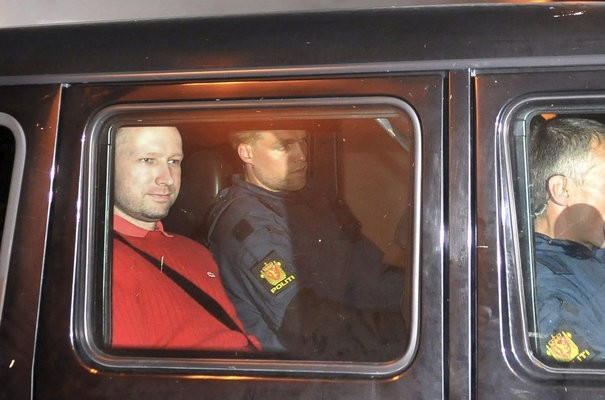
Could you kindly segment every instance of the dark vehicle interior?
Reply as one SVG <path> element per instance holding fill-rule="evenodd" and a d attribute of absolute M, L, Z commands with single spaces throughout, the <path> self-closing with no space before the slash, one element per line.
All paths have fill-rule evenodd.
<path fill-rule="evenodd" d="M 218 111 L 205 109 L 181 111 L 167 110 L 160 105 L 154 113 L 127 112 L 110 119 L 109 128 L 101 135 L 100 142 L 119 126 L 135 124 L 176 126 L 182 134 L 185 157 L 182 166 L 182 180 L 180 193 L 168 216 L 163 222 L 167 231 L 185 235 L 207 246 L 208 226 L 206 222 L 209 210 L 221 190 L 230 186 L 232 175 L 241 171 L 241 162 L 228 141 L 228 133 L 244 129 L 298 129 L 307 131 L 309 177 L 331 201 L 347 205 L 360 223 L 362 232 L 381 248 L 384 254 L 383 262 L 405 271 L 407 286 L 401 308 L 403 320 L 409 320 L 411 312 L 412 253 L 409 245 L 412 233 L 412 216 L 414 136 L 412 117 L 393 107 L 380 105 L 338 106 L 317 106 L 269 108 L 246 107 Z M 104 283 L 108 278 L 110 272 L 97 273 L 99 281 L 96 285 L 103 294 L 105 309 L 109 309 L 108 285 Z M 102 144 L 98 150 L 99 171 L 105 170 L 112 155 Z M 99 326 L 107 336 L 107 323 L 100 323 Z M 403 347 L 397 351 L 402 357 L 407 348 Z M 101 175 L 99 181 L 102 186 L 106 179 Z M 99 205 L 101 209 L 107 209 L 107 205 Z"/>

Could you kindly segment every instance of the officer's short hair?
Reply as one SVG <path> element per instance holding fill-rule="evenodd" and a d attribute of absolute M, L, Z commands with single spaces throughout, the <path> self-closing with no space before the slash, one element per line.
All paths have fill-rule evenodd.
<path fill-rule="evenodd" d="M 262 130 L 243 130 L 241 131 L 237 131 L 229 133 L 229 140 L 232 147 L 237 150 L 237 147 L 241 144 L 249 144 L 253 143 L 257 139 L 259 135 Z"/>
<path fill-rule="evenodd" d="M 229 141 L 232 147 L 236 150 L 240 144 L 252 144 L 258 139 L 263 132 L 289 131 L 294 130 L 298 131 L 303 130 L 308 131 L 306 122 L 298 119 L 274 119 L 276 120 L 242 121 L 238 122 L 234 128 L 229 134 Z"/>
<path fill-rule="evenodd" d="M 548 180 L 555 175 L 563 175 L 579 185 L 583 184 L 583 177 L 588 167 L 592 157 L 591 153 L 592 149 L 605 140 L 605 125 L 594 120 L 579 118 L 564 118 L 558 117 L 537 123 L 533 126 L 530 139 L 531 192 L 534 206 L 534 213 L 539 216 L 544 210 L 550 195 L 548 188 Z"/>

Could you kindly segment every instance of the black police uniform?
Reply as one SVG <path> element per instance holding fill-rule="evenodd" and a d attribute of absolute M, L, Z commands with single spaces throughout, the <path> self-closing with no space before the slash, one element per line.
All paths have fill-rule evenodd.
<path fill-rule="evenodd" d="M 246 182 L 237 174 L 232 187 L 222 191 L 209 219 L 209 247 L 218 262 L 224 285 L 247 331 L 256 336 L 266 351 L 281 351 L 287 349 L 290 355 L 305 347 L 309 357 L 349 357 L 362 359 L 391 357 L 390 352 L 403 341 L 404 332 L 400 303 L 404 285 L 402 272 L 382 263 L 382 253 L 377 246 L 360 233 L 358 223 L 344 207 L 333 207 L 328 200 L 311 188 L 311 184 L 298 192 L 272 192 Z M 356 344 L 346 343 L 345 332 L 329 329 L 340 325 L 354 332 Z M 389 321 L 376 326 L 376 321 Z"/>
<path fill-rule="evenodd" d="M 578 364 L 590 361 L 603 361 L 605 354 L 605 265 L 599 258 L 600 254 L 576 242 L 552 239 L 545 235 L 537 233 L 535 237 L 536 279 L 536 294 L 539 337 L 539 352 L 546 360 L 566 364 L 574 363 Z"/>

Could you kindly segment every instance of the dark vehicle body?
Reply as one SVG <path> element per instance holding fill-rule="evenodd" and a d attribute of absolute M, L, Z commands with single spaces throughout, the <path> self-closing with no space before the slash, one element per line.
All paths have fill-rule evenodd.
<path fill-rule="evenodd" d="M 519 265 L 524 263 L 515 216 L 508 211 L 516 200 L 507 174 L 508 130 L 524 107 L 547 109 L 551 98 L 555 113 L 570 107 L 585 112 L 605 109 L 605 6 L 596 2 L 412 7 L 348 11 L 107 23 L 0 30 L 0 116 L 0 124 L 15 135 L 16 151 L 3 237 L 6 277 L 0 328 L 0 399 L 255 399 L 454 399 L 605 398 L 605 368 L 564 371 L 537 361 L 527 343 L 526 311 Z M 418 245 L 416 298 L 409 301 L 417 312 L 408 362 L 374 370 L 372 365 L 304 366 L 272 360 L 234 363 L 232 369 L 220 362 L 189 366 L 118 364 L 110 359 L 90 357 L 80 306 L 82 277 L 78 266 L 85 261 L 86 203 L 96 192 L 90 188 L 86 134 L 101 111 L 111 106 L 198 102 L 238 104 L 269 101 L 271 105 L 292 100 L 329 99 L 333 102 L 386 97 L 407 103 L 418 118 L 422 145 L 417 147 L 422 171 L 418 183 L 418 228 L 412 240 Z"/>

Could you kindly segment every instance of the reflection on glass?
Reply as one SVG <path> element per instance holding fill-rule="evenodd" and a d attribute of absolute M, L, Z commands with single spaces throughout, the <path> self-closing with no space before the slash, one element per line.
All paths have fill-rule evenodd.
<path fill-rule="evenodd" d="M 538 355 L 546 362 L 566 367 L 580 367 L 605 359 L 605 341 L 601 333 L 605 328 L 605 267 L 602 249 L 605 245 L 604 227 L 605 223 L 605 196 L 603 181 L 605 173 L 605 125 L 590 117 L 551 114 L 546 116 L 538 116 L 532 120 L 529 142 L 529 150 L 535 270 L 535 316 Z"/>
<path fill-rule="evenodd" d="M 168 214 L 162 221 L 165 231 L 191 238 L 210 250 L 219 269 L 204 273 L 206 277 L 220 283 L 230 303 L 223 308 L 235 311 L 236 326 L 252 338 L 250 349 L 266 358 L 381 362 L 399 359 L 406 353 L 410 331 L 412 263 L 415 140 L 417 133 L 408 114 L 395 106 L 378 104 L 255 107 L 140 111 L 121 114 L 109 120 L 106 131 L 116 136 L 114 148 L 118 148 L 120 127 L 145 126 L 170 126 L 178 129 L 184 156 L 180 169 L 180 191 Z M 222 348 L 187 347 L 179 350 L 218 350 Z M 116 191 L 122 168 L 117 168 L 113 186 Z M 105 329 L 105 342 L 111 344 L 111 329 Z M 117 163 L 121 157 L 119 151 L 109 154 Z M 156 349 L 176 350 L 169 346 L 152 346 Z M 98 274 L 103 280 L 112 274 Z M 105 292 L 105 304 L 111 294 Z M 161 153 L 170 147 L 165 143 Z"/>

